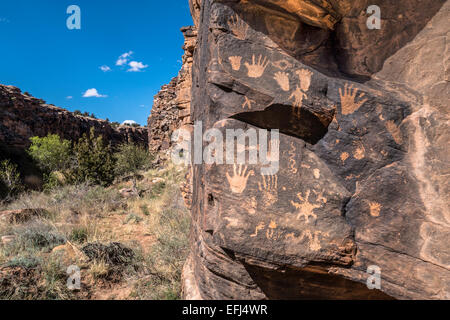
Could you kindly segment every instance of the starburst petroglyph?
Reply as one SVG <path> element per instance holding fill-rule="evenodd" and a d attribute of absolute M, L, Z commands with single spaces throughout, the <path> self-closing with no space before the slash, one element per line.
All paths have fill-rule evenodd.
<path fill-rule="evenodd" d="M 240 19 L 238 15 L 233 15 L 228 22 L 228 25 L 232 32 L 237 38 L 241 40 L 245 40 L 247 35 L 248 27 L 248 25 L 241 19 Z"/>
<path fill-rule="evenodd" d="M 229 183 L 231 191 L 234 193 L 240 194 L 246 189 L 248 178 L 254 174 L 254 172 L 252 171 L 247 172 L 248 167 L 246 165 L 243 169 L 243 165 L 239 165 L 239 167 L 235 164 L 233 167 L 233 172 L 234 174 L 232 178 L 227 171 L 226 176 L 226 177 Z"/>
<path fill-rule="evenodd" d="M 245 108 L 247 107 L 250 111 L 252 108 L 252 104 L 256 103 L 255 102 L 255 101 L 251 99 L 246 96 L 244 98 L 244 102 L 242 106 L 242 108 L 246 109 Z"/>
<path fill-rule="evenodd" d="M 291 200 L 291 204 L 297 209 L 297 219 L 304 217 L 307 224 L 310 222 L 309 218 L 312 217 L 313 219 L 317 219 L 317 215 L 314 212 L 314 210 L 320 208 L 322 205 L 322 203 L 326 203 L 326 199 L 323 197 L 323 193 L 319 194 L 316 200 L 316 205 L 308 201 L 311 193 L 310 189 L 306 193 L 305 197 L 303 197 L 302 193 L 298 193 L 297 195 L 298 199 L 302 202 L 298 203 Z M 317 203 L 318 201 L 322 202 L 321 204 Z"/>
<path fill-rule="evenodd" d="M 284 72 L 277 72 L 276 74 L 275 72 L 274 78 L 283 91 L 289 91 L 290 87 L 289 78 L 288 74 Z"/>
<path fill-rule="evenodd" d="M 262 181 L 258 182 L 258 188 L 263 194 L 263 198 L 262 203 L 265 208 L 269 207 L 275 203 L 278 199 L 278 176 L 276 175 L 268 176 L 264 175 L 260 175 L 262 176 Z"/>
<path fill-rule="evenodd" d="M 359 102 L 356 102 L 357 97 L 358 93 L 358 89 L 352 87 L 354 86 L 347 83 L 346 83 L 344 87 L 344 91 L 342 91 L 342 88 L 339 88 L 339 92 L 341 101 L 341 106 L 342 112 L 341 110 L 342 115 L 347 115 L 352 114 L 360 108 L 364 103 L 368 101 L 368 99 L 361 99 L 364 98 L 365 94 L 363 92 L 358 98 Z"/>
<path fill-rule="evenodd" d="M 252 63 L 250 64 L 246 62 L 245 65 L 247 67 L 248 71 L 248 77 L 253 78 L 260 78 L 269 64 L 270 63 L 267 58 L 261 55 L 260 54 L 258 59 L 257 60 L 254 54 L 252 57 Z"/>
<path fill-rule="evenodd" d="M 229 57 L 229 60 L 233 70 L 237 71 L 240 70 L 241 66 L 241 63 L 242 57 L 238 56 L 233 56 Z"/>

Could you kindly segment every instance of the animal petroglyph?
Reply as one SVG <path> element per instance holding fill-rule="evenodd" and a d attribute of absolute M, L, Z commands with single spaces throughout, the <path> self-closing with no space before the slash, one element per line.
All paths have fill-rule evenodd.
<path fill-rule="evenodd" d="M 260 55 L 258 59 L 257 60 L 254 54 L 252 57 L 252 63 L 250 64 L 246 62 L 245 65 L 247 67 L 248 71 L 248 77 L 253 78 L 260 78 L 269 64 L 270 63 L 267 58 Z"/>
<path fill-rule="evenodd" d="M 259 232 L 265 228 L 265 224 L 266 223 L 262 222 L 255 228 L 255 233 L 251 234 L 250 237 L 257 237 Z"/>
<path fill-rule="evenodd" d="M 313 219 L 317 219 L 317 215 L 314 212 L 314 210 L 320 208 L 324 202 L 326 204 L 326 200 L 323 196 L 323 192 L 319 194 L 316 199 L 316 204 L 312 204 L 309 200 L 309 199 L 311 192 L 309 189 L 306 193 L 305 197 L 303 197 L 302 193 L 298 193 L 297 195 L 298 199 L 302 202 L 298 203 L 293 201 L 291 201 L 292 206 L 294 206 L 297 210 L 297 219 L 304 217 L 307 224 L 310 222 L 309 218 L 312 217 Z M 320 200 L 320 204 L 318 203 Z"/>
<path fill-rule="evenodd" d="M 368 101 L 368 99 L 365 99 L 361 100 L 365 95 L 363 92 L 358 98 L 359 102 L 356 102 L 358 91 L 358 89 L 354 89 L 352 84 L 349 86 L 347 82 L 344 87 L 344 91 L 343 93 L 342 88 L 339 88 L 339 92 L 341 101 L 341 111 L 342 115 L 347 115 L 352 114 L 360 108 L 364 103 Z"/>
<path fill-rule="evenodd" d="M 258 182 L 258 188 L 263 194 L 263 198 L 262 203 L 265 208 L 269 207 L 275 203 L 278 199 L 278 176 L 276 175 L 269 176 L 263 175 L 261 175 L 262 179 L 261 180 L 263 181 Z"/>
<path fill-rule="evenodd" d="M 233 15 L 228 22 L 228 25 L 232 32 L 236 37 L 237 38 L 241 40 L 245 40 L 247 35 L 248 27 L 248 25 L 241 19 L 240 19 L 238 15 Z"/>
<path fill-rule="evenodd" d="M 226 176 L 226 177 L 229 183 L 231 191 L 234 193 L 240 194 L 246 189 L 247 183 L 248 180 L 250 176 L 254 175 L 254 172 L 252 171 L 247 172 L 248 167 L 247 166 L 243 168 L 243 166 L 239 164 L 239 168 L 236 164 L 233 167 L 233 172 L 234 174 L 232 178 L 227 171 Z"/>
<path fill-rule="evenodd" d="M 229 57 L 229 60 L 233 70 L 237 71 L 240 70 L 241 66 L 241 63 L 242 57 L 238 56 L 233 56 Z"/>
<path fill-rule="evenodd" d="M 288 74 L 284 72 L 277 72 L 276 74 L 275 72 L 274 78 L 283 91 L 289 91 L 290 87 L 289 78 Z"/>
<path fill-rule="evenodd" d="M 248 108 L 250 111 L 252 108 L 252 104 L 256 103 L 255 102 L 254 100 L 250 99 L 246 96 L 244 98 L 244 102 L 242 106 L 243 109 Z"/>

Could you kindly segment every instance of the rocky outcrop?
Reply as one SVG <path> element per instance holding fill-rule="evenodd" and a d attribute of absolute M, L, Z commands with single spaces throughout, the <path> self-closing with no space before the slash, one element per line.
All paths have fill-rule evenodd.
<path fill-rule="evenodd" d="M 31 143 L 29 138 L 35 136 L 45 136 L 50 133 L 57 134 L 65 139 L 75 141 L 79 139 L 84 133 L 88 133 L 92 126 L 95 130 L 96 134 L 100 134 L 109 142 L 113 145 L 128 141 L 143 145 L 147 145 L 148 134 L 147 133 L 147 128 L 122 126 L 114 129 L 108 121 L 100 120 L 76 115 L 64 109 L 51 105 L 46 104 L 44 101 L 23 93 L 16 87 L 0 85 L 0 146 L 16 149 L 26 149 Z"/>
<path fill-rule="evenodd" d="M 149 146 L 151 151 L 166 151 L 170 149 L 172 145 L 172 133 L 177 129 L 183 126 L 189 126 L 191 123 L 190 115 L 191 111 L 190 109 L 191 95 L 193 54 L 195 49 L 197 34 L 195 27 L 183 27 L 181 30 L 185 38 L 185 42 L 183 48 L 185 52 L 182 59 L 182 67 L 177 77 L 173 78 L 169 85 L 164 85 L 154 98 L 154 102 L 150 116 L 148 120 L 149 136 Z"/>
<path fill-rule="evenodd" d="M 436 0 L 399 2 L 394 5 L 391 1 L 309 0 L 290 1 L 267 0 L 192 0 L 191 5 L 199 32 L 193 67 L 191 121 L 201 121 L 204 131 L 214 128 L 225 136 L 226 129 L 280 130 L 280 138 L 270 140 L 269 156 L 279 158 L 279 171 L 263 176 L 264 163 L 237 166 L 232 164 L 197 164 L 193 166 L 192 230 L 191 253 L 184 271 L 184 296 L 188 298 L 219 299 L 450 299 L 450 190 L 447 177 L 450 171 L 448 149 L 449 133 L 449 61 L 448 42 L 450 1 Z M 380 6 L 383 20 L 381 30 L 368 30 L 366 8 L 373 4 Z M 381 286 L 371 290 L 366 286 L 372 269 L 380 272 Z M 256 150 L 263 150 L 260 139 Z"/>

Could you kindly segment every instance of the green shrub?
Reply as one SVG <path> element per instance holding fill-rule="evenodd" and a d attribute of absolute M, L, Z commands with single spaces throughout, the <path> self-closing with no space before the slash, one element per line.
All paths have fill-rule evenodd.
<path fill-rule="evenodd" d="M 94 128 L 91 128 L 89 136 L 84 134 L 75 145 L 74 150 L 76 161 L 76 165 L 72 174 L 74 181 L 80 183 L 87 182 L 104 186 L 109 186 L 114 180 L 114 160 L 110 146 L 104 143 L 102 136 L 95 137 Z"/>
<path fill-rule="evenodd" d="M 145 148 L 138 146 L 132 143 L 126 143 L 120 145 L 115 155 L 116 163 L 115 171 L 116 175 L 120 176 L 127 175 L 131 175 L 132 177 L 133 186 L 132 187 L 136 194 L 138 193 L 136 187 L 138 172 L 141 170 L 148 169 L 150 168 L 153 157 Z"/>
<path fill-rule="evenodd" d="M 5 161 L 0 162 L 0 185 L 3 185 L 3 187 L 0 187 L 0 196 L 7 197 L 11 197 L 16 195 L 21 192 L 23 188 L 18 170 L 16 165 L 12 163 L 8 160 L 3 160 Z"/>
<path fill-rule="evenodd" d="M 28 151 L 31 157 L 37 162 L 39 167 L 46 173 L 49 174 L 55 171 L 62 171 L 68 169 L 71 165 L 71 145 L 70 141 L 61 139 L 57 134 L 50 134 L 43 138 L 35 137 L 30 138 L 32 143 Z"/>

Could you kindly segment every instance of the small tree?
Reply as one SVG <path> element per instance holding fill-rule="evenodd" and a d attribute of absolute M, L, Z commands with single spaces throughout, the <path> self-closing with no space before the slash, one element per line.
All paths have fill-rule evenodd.
<path fill-rule="evenodd" d="M 5 161 L 0 162 L 0 183 L 3 184 L 6 189 L 5 196 L 8 197 L 14 196 L 23 190 L 23 187 L 21 183 L 20 174 L 18 171 L 17 166 L 8 160 L 3 160 Z"/>
<path fill-rule="evenodd" d="M 28 151 L 29 155 L 37 162 L 39 167 L 48 174 L 55 171 L 62 171 L 69 168 L 71 164 L 71 145 L 70 141 L 62 139 L 57 134 L 50 134 L 43 138 L 37 137 L 33 137 L 30 139 L 32 143 Z"/>
<path fill-rule="evenodd" d="M 95 137 L 94 128 L 91 128 L 89 136 L 85 134 L 79 139 L 74 148 L 74 150 L 76 161 L 76 166 L 74 170 L 74 177 L 77 182 L 83 182 L 85 181 L 106 186 L 110 185 L 114 180 L 114 159 L 109 145 L 105 145 L 102 136 Z"/>
<path fill-rule="evenodd" d="M 136 188 L 138 173 L 141 170 L 147 169 L 151 167 L 151 162 L 153 159 L 152 155 L 144 148 L 136 145 L 132 143 L 125 143 L 118 146 L 118 151 L 115 155 L 116 161 L 116 167 L 115 171 L 117 175 L 125 175 L 130 174 L 132 177 L 133 186 L 133 190 L 137 195 L 137 188 Z"/>

